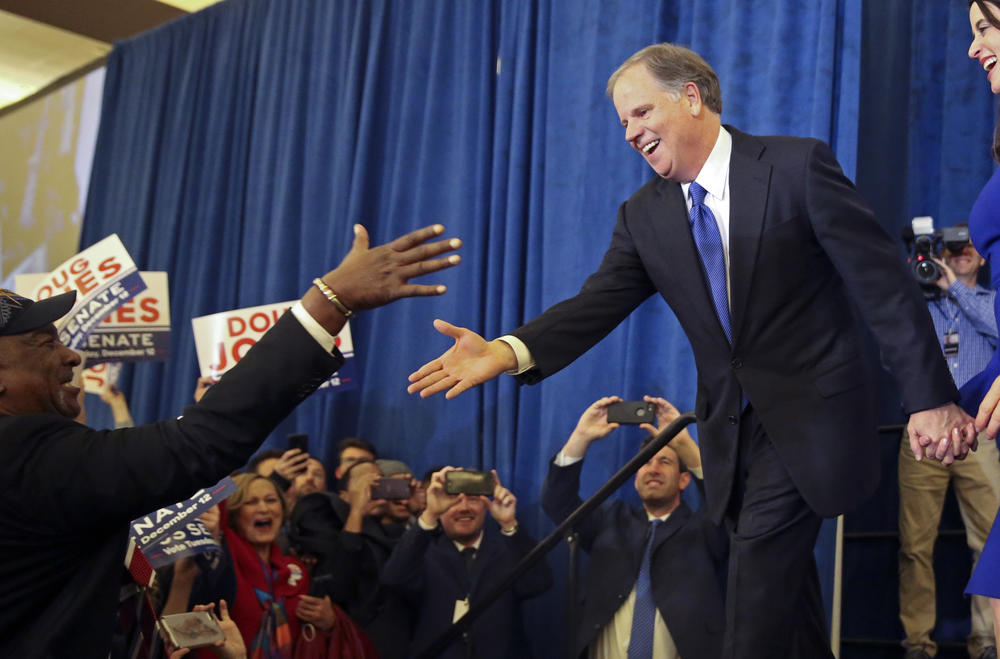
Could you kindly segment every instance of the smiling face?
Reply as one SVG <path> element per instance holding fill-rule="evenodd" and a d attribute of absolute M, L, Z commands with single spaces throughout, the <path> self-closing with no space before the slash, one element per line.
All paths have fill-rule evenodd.
<path fill-rule="evenodd" d="M 259 552 L 268 550 L 277 537 L 282 523 L 282 509 L 280 496 L 275 485 L 265 477 L 255 477 L 246 486 L 242 504 L 233 513 L 233 526 L 238 534 L 245 539 Z"/>
<path fill-rule="evenodd" d="M 636 472 L 634 484 L 646 510 L 651 514 L 660 516 L 672 511 L 679 504 L 681 491 L 690 483 L 690 473 L 680 471 L 679 462 L 676 452 L 666 445 Z"/>
<path fill-rule="evenodd" d="M 942 251 L 942 257 L 945 263 L 952 269 L 956 276 L 960 278 L 976 276 L 981 266 L 985 264 L 985 261 L 970 242 L 959 252 L 953 252 L 947 248 Z"/>
<path fill-rule="evenodd" d="M 1000 6 L 987 0 L 987 10 L 993 14 L 993 21 L 990 16 L 985 15 L 979 5 L 974 2 L 969 8 L 969 16 L 973 39 L 968 52 L 969 57 L 978 61 L 985 71 L 991 90 L 995 94 L 1000 94 L 1000 73 L 996 66 L 1000 50 L 1000 29 L 994 24 L 995 18 L 1000 10 Z"/>
<path fill-rule="evenodd" d="M 464 544 L 473 544 L 478 537 L 484 524 L 486 512 L 486 503 L 481 497 L 475 496 L 460 495 L 459 500 L 440 516 L 440 523 L 447 537 L 452 540 Z"/>
<path fill-rule="evenodd" d="M 665 91 L 644 64 L 636 64 L 622 72 L 615 83 L 612 98 L 621 123 L 625 130 L 625 140 L 639 152 L 658 175 L 668 180 L 679 182 L 693 181 L 709 156 L 718 134 L 719 121 L 717 116 L 702 105 L 700 93 L 695 83 L 686 83 L 681 92 Z"/>
<path fill-rule="evenodd" d="M 39 329 L 21 334 L 0 337 L 0 413 L 10 415 L 44 413 L 55 414 L 74 419 L 80 413 L 79 388 L 70 384 L 73 377 L 73 368 L 81 363 L 79 355 L 60 342 L 54 325 L 50 324 Z"/>

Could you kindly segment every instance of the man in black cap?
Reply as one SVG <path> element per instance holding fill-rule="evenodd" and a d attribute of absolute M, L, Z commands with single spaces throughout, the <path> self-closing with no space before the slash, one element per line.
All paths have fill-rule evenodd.
<path fill-rule="evenodd" d="M 459 257 L 435 258 L 460 246 L 458 239 L 427 242 L 444 232 L 440 224 L 418 230 L 380 247 L 369 248 L 366 230 L 356 224 L 354 246 L 338 267 L 315 281 L 300 301 L 196 404 L 187 408 L 182 417 L 129 429 L 95 431 L 72 420 L 79 412 L 78 388 L 69 383 L 80 356 L 59 341 L 54 322 L 71 310 L 74 292 L 36 302 L 6 290 L 0 292 L 0 478 L 6 494 L 0 500 L 0 657 L 107 657 L 123 571 L 129 520 L 186 498 L 243 464 L 277 424 L 344 362 L 333 340 L 353 312 L 374 308 L 403 297 L 442 294 L 445 287 L 409 284 L 408 279 L 455 265 Z"/>

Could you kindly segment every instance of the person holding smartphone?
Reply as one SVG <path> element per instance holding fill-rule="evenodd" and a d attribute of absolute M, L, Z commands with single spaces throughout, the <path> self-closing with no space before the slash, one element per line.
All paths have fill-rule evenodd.
<path fill-rule="evenodd" d="M 289 545 L 304 561 L 312 565 L 312 576 L 325 578 L 324 592 L 354 620 L 368 635 L 382 659 L 403 659 L 409 637 L 410 614 L 402 600 L 382 587 L 379 580 L 383 568 L 398 540 L 386 530 L 381 521 L 388 510 L 388 500 L 379 497 L 380 484 L 387 482 L 375 460 L 361 459 L 349 466 L 340 477 L 338 493 L 317 492 L 302 497 L 293 511 L 288 528 Z M 398 485 L 408 486 L 405 481 L 397 481 Z"/>
<path fill-rule="evenodd" d="M 616 659 L 628 656 L 693 657 L 708 659 L 722 656 L 722 632 L 725 622 L 723 579 L 727 557 L 728 538 L 723 530 L 682 502 L 681 494 L 692 480 L 701 480 L 700 450 L 684 429 L 635 473 L 634 486 L 642 505 L 635 509 L 622 500 L 606 503 L 577 526 L 581 547 L 590 555 L 581 604 L 574 612 L 574 656 L 589 649 L 591 659 Z M 585 410 L 570 437 L 550 465 L 541 498 L 542 508 L 557 525 L 582 503 L 578 490 L 584 459 L 591 444 L 611 434 L 620 424 L 608 420 L 608 410 L 623 401 L 618 395 L 598 399 Z M 640 426 L 653 435 L 680 415 L 674 406 L 664 399 L 645 396 L 644 401 L 655 405 L 657 426 L 645 422 Z M 655 646 L 659 654 L 650 655 Z"/>
<path fill-rule="evenodd" d="M 427 504 L 417 523 L 405 532 L 382 572 L 382 582 L 403 596 L 417 613 L 409 656 L 424 650 L 474 603 L 479 594 L 487 592 L 534 547 L 536 541 L 518 526 L 516 515 L 517 497 L 501 484 L 494 470 L 490 479 L 478 477 L 461 481 L 475 492 L 482 482 L 492 482 L 491 496 L 460 492 L 450 494 L 447 486 L 448 474 L 465 473 L 451 466 L 434 473 L 427 491 Z M 439 656 L 445 659 L 472 657 L 479 659 L 503 659 L 516 656 L 532 656 L 521 626 L 519 602 L 544 592 L 552 585 L 552 574 L 546 562 L 542 561 L 526 573 L 496 600 L 461 640 L 453 643 Z M 486 524 L 487 512 L 496 523 Z"/>

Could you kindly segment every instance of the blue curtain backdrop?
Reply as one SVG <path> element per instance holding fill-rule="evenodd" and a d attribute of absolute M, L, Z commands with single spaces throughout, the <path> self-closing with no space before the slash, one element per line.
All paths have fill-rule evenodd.
<path fill-rule="evenodd" d="M 543 0 L 444 1 L 230 0 L 115 47 L 109 58 L 103 112 L 81 245 L 117 231 L 141 269 L 169 271 L 174 355 L 167 364 L 138 366 L 122 380 L 139 424 L 176 414 L 188 403 L 197 374 L 191 317 L 298 297 L 312 278 L 334 266 L 350 246 L 352 223 L 365 223 L 375 244 L 434 221 L 465 241 L 461 267 L 427 279 L 450 287 L 445 298 L 403 301 L 352 322 L 360 376 L 359 390 L 314 396 L 268 442 L 283 449 L 286 432 L 309 432 L 311 450 L 333 468 L 336 441 L 355 434 L 375 442 L 382 454 L 403 459 L 419 473 L 437 463 L 493 467 L 518 496 L 522 525 L 540 536 L 551 528 L 535 505 L 547 465 L 589 403 L 602 395 L 663 395 L 683 410 L 693 407 L 696 378 L 688 344 L 671 313 L 659 299 L 649 301 L 590 353 L 537 387 L 519 388 L 506 376 L 452 401 L 412 398 L 404 392 L 407 374 L 449 345 L 430 325 L 436 316 L 496 337 L 576 291 L 608 245 L 617 206 L 652 174 L 626 144 L 613 108 L 604 95 L 605 80 L 623 59 L 646 44 L 667 40 L 691 45 L 715 67 L 723 85 L 724 121 L 749 132 L 815 136 L 831 143 L 849 176 L 855 175 L 860 101 L 862 0 L 821 0 L 804 5 L 780 0 L 669 1 Z M 591 492 L 636 450 L 641 436 L 625 429 L 595 447 L 585 470 L 584 489 Z M 562 601 L 558 588 L 529 607 L 529 632 L 548 655 L 558 648 Z M 828 574 L 833 544 L 824 536 L 817 552 Z M 95 426 L 107 422 L 107 414 L 91 401 L 87 407 Z"/>

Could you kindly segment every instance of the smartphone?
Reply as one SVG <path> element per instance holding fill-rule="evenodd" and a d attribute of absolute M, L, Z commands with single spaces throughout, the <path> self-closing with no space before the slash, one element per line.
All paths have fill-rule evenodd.
<path fill-rule="evenodd" d="M 410 485 L 410 480 L 407 478 L 398 478 L 384 477 L 376 482 L 371 491 L 371 499 L 378 499 L 401 500 L 409 498 L 411 494 Z"/>
<path fill-rule="evenodd" d="M 609 405 L 607 409 L 607 419 L 608 423 L 629 424 L 634 425 L 648 423 L 655 425 L 656 421 L 656 407 L 654 403 L 643 401 L 621 401 Z"/>
<path fill-rule="evenodd" d="M 460 494 L 492 496 L 495 486 L 495 481 L 492 472 L 466 470 L 462 471 L 450 471 L 445 474 L 445 490 L 447 494 Z"/>
<path fill-rule="evenodd" d="M 158 622 L 161 635 L 165 641 L 176 648 L 198 648 L 208 646 L 225 640 L 225 636 L 215 619 L 209 611 L 200 611 L 162 616 Z"/>
<path fill-rule="evenodd" d="M 304 453 L 308 453 L 308 435 L 303 433 L 288 434 L 288 450 L 298 448 Z"/>
<path fill-rule="evenodd" d="M 329 587 L 333 584 L 333 574 L 324 574 L 312 577 L 308 595 L 321 598 L 330 593 Z"/>

